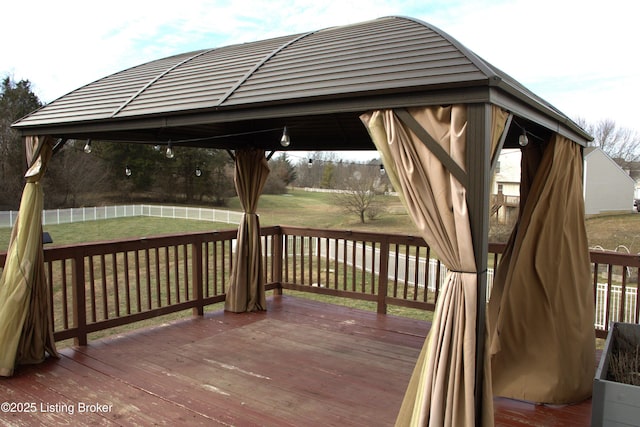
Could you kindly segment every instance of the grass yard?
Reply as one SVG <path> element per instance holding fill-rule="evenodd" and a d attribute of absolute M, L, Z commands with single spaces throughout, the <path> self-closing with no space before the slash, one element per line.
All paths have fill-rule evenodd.
<path fill-rule="evenodd" d="M 619 252 L 636 254 L 640 253 L 640 213 L 633 213 L 625 215 L 617 215 L 594 217 L 586 220 L 587 233 L 590 247 L 600 246 L 605 249 L 610 250 L 618 250 Z"/>
<path fill-rule="evenodd" d="M 416 230 L 398 198 L 391 196 L 381 196 L 386 211 L 375 219 L 362 224 L 355 215 L 345 215 L 340 208 L 333 203 L 332 195 L 328 193 L 308 192 L 296 188 L 285 195 L 263 195 L 258 203 L 261 225 L 281 225 L 304 226 L 317 228 L 340 229 L 416 235 Z M 148 217 L 140 217 L 46 226 L 46 230 L 50 233 L 56 245 L 134 237 L 195 231 L 217 230 L 234 228 L 233 225 L 193 220 L 178 220 Z M 606 249 L 634 253 L 640 253 L 640 213 L 631 213 L 626 215 L 618 215 L 595 217 L 586 220 L 587 233 L 590 247 L 599 246 Z M 11 230 L 7 228 L 0 228 L 0 251 L 6 250 Z M 228 210 L 241 211 L 241 207 L 237 198 L 232 198 L 229 203 Z M 500 236 L 509 234 L 501 231 Z"/>

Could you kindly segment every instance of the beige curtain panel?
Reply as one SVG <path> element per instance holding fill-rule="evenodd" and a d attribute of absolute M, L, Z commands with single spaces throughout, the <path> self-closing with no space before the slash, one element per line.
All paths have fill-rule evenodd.
<path fill-rule="evenodd" d="M 259 218 L 256 213 L 258 201 L 265 183 L 270 172 L 264 150 L 238 150 L 235 155 L 235 182 L 236 190 L 244 211 L 243 217 L 239 227 L 234 260 L 231 275 L 231 281 L 226 293 L 225 310 L 233 312 L 260 311 L 266 309 L 266 299 L 264 285 L 265 280 L 263 269 Z"/>
<path fill-rule="evenodd" d="M 52 153 L 53 140 L 49 137 L 27 137 L 25 141 L 27 157 L 29 168 L 25 176 L 27 181 L 23 193 L 17 219 L 11 234 L 5 265 L 0 280 L 0 376 L 12 376 L 16 365 L 38 363 L 44 360 L 47 353 L 57 356 L 50 317 L 48 291 L 44 267 L 42 243 L 42 224 L 43 194 L 40 182 Z"/>
<path fill-rule="evenodd" d="M 396 425 L 463 426 L 475 426 L 475 405 L 474 401 L 477 300 L 477 277 L 466 198 L 466 190 L 417 136 L 390 109 L 366 114 L 361 116 L 380 154 L 390 179 L 422 236 L 450 271 L 440 293 L 431 329 L 421 352 L 406 392 Z M 462 169 L 466 171 L 466 105 L 408 109 L 409 113 Z M 487 398 L 485 411 L 488 425 L 493 422 L 492 400 Z M 503 130 L 506 115 L 500 112 L 502 118 L 495 121 Z"/>
<path fill-rule="evenodd" d="M 490 323 L 493 381 L 495 395 L 542 403 L 560 404 L 580 402 L 591 395 L 595 364 L 594 310 L 593 292 L 590 280 L 590 260 L 584 218 L 584 205 L 582 189 L 582 155 L 578 145 L 560 135 L 554 135 L 545 150 L 540 144 L 529 144 L 523 151 L 521 205 L 520 217 L 496 273 L 488 311 Z"/>

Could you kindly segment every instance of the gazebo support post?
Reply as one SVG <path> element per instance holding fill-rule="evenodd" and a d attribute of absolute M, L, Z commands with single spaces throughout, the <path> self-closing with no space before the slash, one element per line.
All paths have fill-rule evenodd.
<path fill-rule="evenodd" d="M 483 411 L 484 367 L 485 351 L 487 276 L 488 254 L 489 208 L 491 173 L 491 106 L 487 104 L 469 104 L 467 114 L 467 143 L 466 147 L 468 186 L 466 194 L 469 213 L 477 273 L 477 298 L 476 343 L 475 390 L 476 425 L 480 427 L 483 423 Z"/>

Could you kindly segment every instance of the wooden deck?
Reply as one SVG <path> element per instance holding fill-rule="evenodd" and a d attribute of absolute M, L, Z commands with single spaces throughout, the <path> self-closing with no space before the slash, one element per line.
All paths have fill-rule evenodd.
<path fill-rule="evenodd" d="M 14 377 L 0 380 L 0 401 L 12 402 L 12 411 L 0 411 L 0 425 L 127 425 L 342 426 L 389 426 L 393 424 L 418 353 L 430 323 L 345 308 L 287 296 L 276 296 L 268 300 L 268 311 L 263 313 L 235 314 L 220 312 L 90 342 L 88 346 L 63 349 L 61 358 L 49 360 L 38 366 L 20 368 Z M 590 423 L 590 402 L 564 407 L 549 407 L 497 398 L 496 403 L 496 425 L 515 426 L 582 426 Z"/>

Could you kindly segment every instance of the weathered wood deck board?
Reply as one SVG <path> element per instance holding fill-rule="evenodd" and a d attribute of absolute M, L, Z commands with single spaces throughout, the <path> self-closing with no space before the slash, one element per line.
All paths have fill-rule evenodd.
<path fill-rule="evenodd" d="M 267 312 L 242 314 L 206 313 L 204 317 L 179 321 L 91 342 L 88 346 L 63 349 L 62 358 L 32 367 L 21 367 L 15 377 L 0 380 L 1 401 L 37 403 L 35 413 L 0 413 L 0 425 L 143 425 L 328 426 L 388 426 L 393 424 L 417 356 L 430 323 L 350 309 L 287 296 L 269 298 Z M 560 408 L 538 406 L 506 399 L 496 399 L 496 425 L 589 425 L 591 402 Z M 79 402 L 111 405 L 109 410 L 78 414 Z M 43 413 L 41 405 L 52 410 Z"/>

